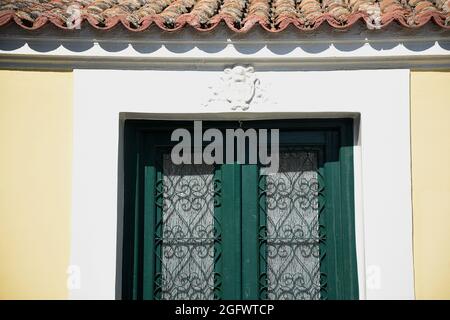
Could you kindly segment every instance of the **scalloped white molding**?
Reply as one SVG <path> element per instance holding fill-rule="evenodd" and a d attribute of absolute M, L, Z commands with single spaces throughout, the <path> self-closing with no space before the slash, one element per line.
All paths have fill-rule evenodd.
<path fill-rule="evenodd" d="M 393 25 L 386 29 L 374 31 L 356 27 L 344 32 L 333 31 L 323 28 L 312 33 L 289 29 L 275 35 L 256 29 L 244 35 L 236 35 L 222 28 L 212 33 L 198 33 L 188 28 L 175 33 L 158 32 L 154 27 L 143 33 L 132 33 L 116 28 L 107 32 L 85 28 L 68 32 L 44 29 L 33 32 L 17 29 L 13 25 L 0 29 L 0 68 L 63 69 L 78 68 L 103 69 L 163 69 L 180 67 L 189 68 L 222 68 L 231 64 L 251 64 L 261 70 L 261 67 L 271 67 L 321 70 L 327 69 L 410 68 L 437 68 L 446 69 L 450 67 L 450 31 L 444 31 L 430 24 L 418 29 L 409 30 Z"/>

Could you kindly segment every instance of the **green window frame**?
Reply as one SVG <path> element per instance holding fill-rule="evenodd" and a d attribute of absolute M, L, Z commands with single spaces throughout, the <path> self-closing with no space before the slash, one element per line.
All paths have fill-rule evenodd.
<path fill-rule="evenodd" d="M 353 157 L 353 119 L 340 119 L 268 120 L 239 122 L 235 121 L 210 121 L 202 123 L 205 130 L 209 127 L 221 129 L 229 128 L 280 129 L 280 149 L 294 147 L 318 153 L 319 199 L 319 223 L 327 231 L 321 234 L 320 295 L 322 299 L 358 299 L 358 283 L 355 239 Z M 161 229 L 160 183 L 162 179 L 161 167 L 157 163 L 162 153 L 175 143 L 170 141 L 170 133 L 177 128 L 193 129 L 193 121 L 126 120 L 124 127 L 124 199 L 122 261 L 122 299 L 158 299 L 160 295 L 160 265 L 157 258 L 160 249 Z M 264 251 L 264 238 L 260 235 L 264 227 L 265 179 L 259 175 L 259 165 L 234 163 L 216 166 L 214 170 L 215 192 L 214 218 L 219 230 L 219 236 L 215 239 L 214 296 L 219 299 L 262 299 L 266 289 Z"/>

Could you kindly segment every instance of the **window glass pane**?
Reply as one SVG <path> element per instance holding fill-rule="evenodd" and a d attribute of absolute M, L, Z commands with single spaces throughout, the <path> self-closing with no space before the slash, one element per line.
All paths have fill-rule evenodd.
<path fill-rule="evenodd" d="M 266 255 L 267 289 L 267 299 L 320 299 L 320 269 L 319 230 L 318 175 L 317 171 L 318 161 L 316 152 L 292 150 L 280 151 L 280 167 L 278 173 L 267 176 L 265 186 L 266 190 L 266 226 L 267 230 Z"/>
<path fill-rule="evenodd" d="M 163 222 L 161 258 L 162 287 L 161 298 L 173 300 L 178 299 L 213 299 L 214 295 L 214 167 L 210 165 L 173 165 L 169 154 L 164 154 L 163 159 L 163 203 L 162 218 Z"/>

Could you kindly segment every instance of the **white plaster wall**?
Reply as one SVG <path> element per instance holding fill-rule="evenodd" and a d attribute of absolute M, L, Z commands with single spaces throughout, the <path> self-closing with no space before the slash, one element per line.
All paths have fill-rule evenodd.
<path fill-rule="evenodd" d="M 232 112 L 227 106 L 205 107 L 201 105 L 209 98 L 208 86 L 218 81 L 222 71 L 158 71 L 74 70 L 74 134 L 72 248 L 71 264 L 81 267 L 81 288 L 71 290 L 71 299 L 114 299 L 116 282 L 116 251 L 118 203 L 119 113 L 127 112 L 126 117 L 165 118 L 198 118 L 200 113 L 210 113 L 206 117 L 213 119 L 236 118 L 249 118 L 312 117 L 360 115 L 355 153 L 355 179 L 357 255 L 361 298 L 376 299 L 414 299 L 412 243 L 412 223 L 410 166 L 409 95 L 409 70 L 379 70 L 296 72 L 290 71 L 256 72 L 262 84 L 266 86 L 267 103 L 252 107 L 245 113 Z M 365 270 L 371 271 L 368 278 Z"/>

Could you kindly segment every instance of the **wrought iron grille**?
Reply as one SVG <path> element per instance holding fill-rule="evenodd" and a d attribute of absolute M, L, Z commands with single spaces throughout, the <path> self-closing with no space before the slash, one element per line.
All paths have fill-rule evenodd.
<path fill-rule="evenodd" d="M 321 263 L 325 255 L 325 232 L 320 215 L 323 211 L 323 185 L 318 166 L 318 151 L 294 150 L 280 151 L 279 171 L 275 175 L 261 176 L 260 189 L 260 225 L 260 251 L 261 255 L 260 276 L 260 295 L 262 299 L 314 300 L 326 298 L 326 274 L 321 271 Z"/>
<path fill-rule="evenodd" d="M 157 183 L 157 199 L 160 199 L 161 213 L 157 222 L 157 237 L 156 242 L 158 259 L 157 263 L 156 286 L 155 298 L 171 300 L 186 299 L 203 299 L 207 300 L 216 298 L 220 281 L 215 271 L 215 265 L 220 256 L 218 252 L 220 248 L 220 228 L 214 214 L 214 208 L 218 201 L 217 193 L 219 189 L 218 182 L 214 178 L 214 167 L 210 165 L 173 165 L 169 154 L 163 154 L 162 175 Z"/>

